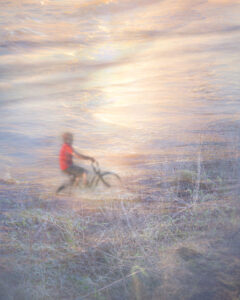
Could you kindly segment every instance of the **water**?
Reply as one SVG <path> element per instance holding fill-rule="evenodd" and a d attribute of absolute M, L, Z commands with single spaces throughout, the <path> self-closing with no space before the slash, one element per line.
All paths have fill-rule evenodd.
<path fill-rule="evenodd" d="M 145 185 L 152 185 L 147 178 L 152 178 L 163 171 L 163 165 L 172 161 L 190 161 L 196 158 L 200 143 L 207 149 L 205 159 L 215 158 L 230 152 L 236 140 L 227 129 L 230 123 L 237 131 L 239 122 L 240 34 L 240 4 L 234 0 L 187 1 L 126 0 L 122 1 L 106 0 L 93 1 L 33 0 L 1 1 L 0 56 L 0 147 L 1 179 L 7 174 L 22 181 L 36 181 L 46 185 L 59 183 L 58 154 L 61 143 L 60 134 L 66 130 L 71 130 L 75 136 L 75 144 L 82 152 L 96 157 L 105 168 L 116 171 L 131 182 L 145 182 Z"/>

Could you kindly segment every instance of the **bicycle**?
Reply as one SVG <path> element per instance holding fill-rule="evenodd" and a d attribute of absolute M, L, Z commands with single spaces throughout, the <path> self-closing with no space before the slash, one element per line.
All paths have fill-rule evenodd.
<path fill-rule="evenodd" d="M 86 187 L 90 188 L 94 188 L 97 187 L 101 182 L 104 186 L 108 187 L 111 187 L 119 185 L 121 183 L 121 179 L 119 175 L 113 172 L 109 171 L 101 172 L 99 165 L 99 164 L 96 160 L 93 164 L 92 162 L 91 165 L 93 171 L 93 175 L 91 179 L 89 181 L 89 178 Z"/>
<path fill-rule="evenodd" d="M 87 178 L 87 182 L 83 187 L 81 180 L 79 182 L 79 177 L 73 175 L 69 175 L 70 179 L 68 183 L 64 185 L 62 185 L 63 189 L 68 188 L 69 190 L 69 194 L 71 194 L 72 190 L 73 187 L 77 187 L 90 189 L 92 188 L 94 189 L 101 185 L 101 184 L 107 188 L 120 186 L 121 182 L 121 179 L 119 175 L 115 173 L 110 171 L 106 171 L 102 172 L 100 168 L 99 163 L 96 161 L 91 163 L 92 171 L 92 175 L 88 173 Z M 62 189 L 58 189 L 60 193 Z"/>

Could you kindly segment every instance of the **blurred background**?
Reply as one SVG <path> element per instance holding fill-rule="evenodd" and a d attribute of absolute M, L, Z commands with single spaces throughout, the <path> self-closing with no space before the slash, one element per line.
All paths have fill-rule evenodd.
<path fill-rule="evenodd" d="M 179 163 L 195 163 L 197 156 L 203 161 L 238 158 L 239 136 L 240 20 L 240 6 L 237 0 L 181 1 L 161 0 L 80 0 L 38 0 L 6 1 L 1 2 L 0 53 L 0 178 L 39 183 L 50 189 L 55 188 L 62 179 L 58 164 L 58 155 L 61 144 L 61 133 L 67 130 L 75 134 L 74 146 L 81 152 L 95 157 L 105 169 L 115 171 L 131 185 L 138 185 L 142 192 L 153 189 L 156 182 L 166 175 Z"/>

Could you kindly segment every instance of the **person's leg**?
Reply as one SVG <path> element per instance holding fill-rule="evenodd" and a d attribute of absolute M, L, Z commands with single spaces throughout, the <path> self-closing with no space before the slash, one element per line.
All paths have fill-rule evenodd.
<path fill-rule="evenodd" d="M 60 193 L 62 190 L 66 188 L 66 184 L 63 184 L 59 187 L 58 188 L 56 191 L 56 194 Z"/>
<path fill-rule="evenodd" d="M 87 184 L 87 171 L 83 168 L 75 165 L 71 165 L 73 166 L 70 166 L 67 170 L 68 173 L 72 175 L 74 175 L 75 179 L 73 184 L 75 185 L 73 186 L 77 186 L 79 183 L 81 179 L 85 187 Z"/>
<path fill-rule="evenodd" d="M 69 181 L 64 183 L 59 187 L 58 188 L 56 191 L 56 194 L 60 193 L 62 191 L 66 188 L 70 186 L 73 186 L 74 182 L 75 184 L 76 177 L 75 175 L 68 172 L 67 171 L 66 169 L 64 172 L 64 173 L 68 175 L 69 177 L 70 175 L 70 179 Z"/>
<path fill-rule="evenodd" d="M 71 180 L 67 182 L 62 184 L 57 190 L 56 193 L 57 195 L 59 193 L 66 188 L 72 185 L 72 179 L 69 179 Z"/>
<path fill-rule="evenodd" d="M 84 171 L 82 175 L 83 182 L 84 186 L 87 186 L 88 182 L 87 181 L 87 173 Z"/>

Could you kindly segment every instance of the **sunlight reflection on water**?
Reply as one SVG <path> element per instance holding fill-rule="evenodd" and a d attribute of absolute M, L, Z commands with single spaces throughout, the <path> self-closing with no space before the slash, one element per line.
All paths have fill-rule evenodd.
<path fill-rule="evenodd" d="M 237 1 L 212 0 L 191 2 L 186 0 L 180 2 L 172 1 L 100 1 L 62 1 L 46 0 L 42 1 L 26 0 L 20 1 L 1 1 L 1 27 L 0 60 L 1 80 L 0 84 L 1 104 L 1 147 L 0 151 L 1 177 L 9 169 L 15 176 L 49 183 L 57 181 L 59 174 L 57 157 L 60 145 L 60 133 L 69 128 L 75 135 L 76 146 L 83 152 L 95 156 L 105 167 L 120 172 L 123 177 L 149 176 L 149 169 L 160 168 L 159 163 L 171 160 L 190 160 L 194 158 L 200 139 L 211 147 L 210 141 L 221 142 L 221 135 L 203 134 L 209 125 L 223 120 L 227 122 L 239 119 L 239 77 L 240 73 L 239 50 L 240 27 L 239 18 L 240 7 Z M 218 154 L 224 152 L 225 144 L 219 144 Z"/>

